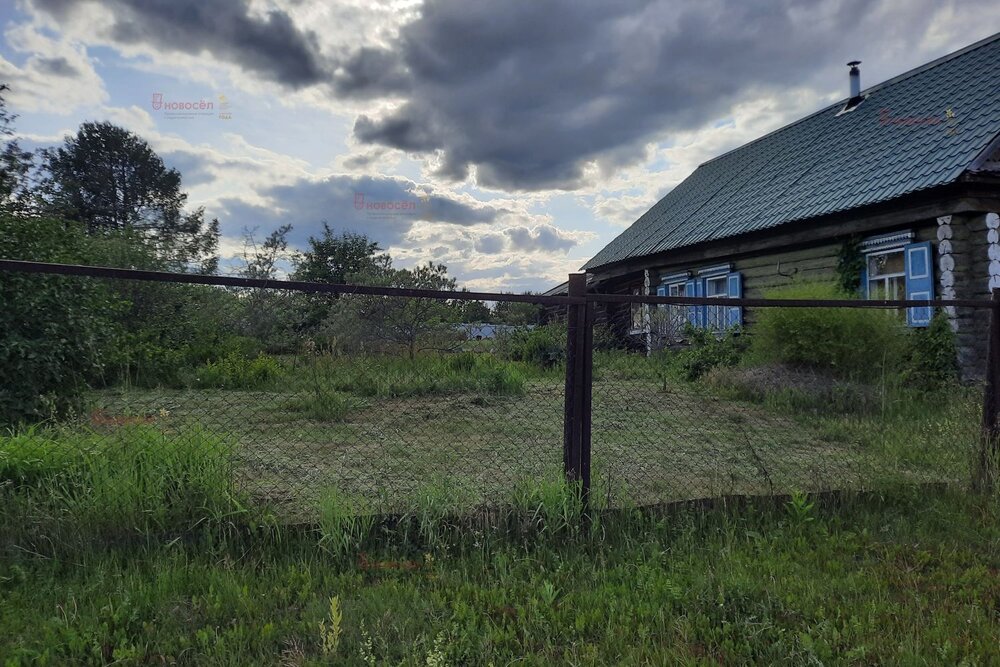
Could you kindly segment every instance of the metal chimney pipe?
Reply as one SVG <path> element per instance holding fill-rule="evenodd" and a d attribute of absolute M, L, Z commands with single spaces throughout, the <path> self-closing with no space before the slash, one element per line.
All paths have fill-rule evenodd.
<path fill-rule="evenodd" d="M 861 88 L 860 83 L 860 71 L 859 66 L 862 62 L 854 60 L 846 64 L 851 68 L 849 72 L 850 90 L 850 98 L 853 99 L 860 97 L 860 92 Z"/>

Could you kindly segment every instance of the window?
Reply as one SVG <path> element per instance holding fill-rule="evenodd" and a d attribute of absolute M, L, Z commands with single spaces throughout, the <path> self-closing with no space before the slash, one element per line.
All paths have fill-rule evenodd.
<path fill-rule="evenodd" d="M 678 332 L 682 331 L 686 320 L 686 314 L 684 306 L 670 305 L 665 308 L 667 308 L 667 319 L 672 330 Z M 665 292 L 667 296 L 679 297 L 684 295 L 684 282 L 678 282 L 667 285 Z"/>
<path fill-rule="evenodd" d="M 644 331 L 644 312 L 645 304 L 635 302 L 631 302 L 631 332 L 634 333 Z M 632 296 L 642 296 L 642 288 L 637 287 L 632 289 Z"/>
<path fill-rule="evenodd" d="M 682 340 L 685 325 L 687 321 L 687 306 L 669 304 L 659 306 L 651 313 L 650 324 L 651 332 L 660 345 L 669 344 Z M 685 283 L 683 279 L 678 280 L 676 275 L 667 277 L 657 289 L 657 295 L 677 297 L 684 296 Z M 687 274 L 682 274 L 685 279 Z"/>
<path fill-rule="evenodd" d="M 706 327 L 714 331 L 723 331 L 728 328 L 727 319 L 727 307 L 723 306 L 706 306 Z M 709 298 L 726 298 L 729 296 L 728 291 L 728 275 L 722 275 L 705 278 L 705 296 Z"/>
<path fill-rule="evenodd" d="M 724 298 L 742 298 L 742 278 L 740 273 L 731 271 L 731 265 L 727 264 L 699 270 L 695 277 L 686 279 L 683 283 L 678 282 L 667 285 L 671 295 L 693 297 Z M 681 327 L 685 324 L 718 332 L 742 325 L 742 307 L 729 305 L 721 306 L 696 305 L 698 306 L 673 306 L 670 312 L 675 313 Z"/>
<path fill-rule="evenodd" d="M 862 290 L 864 298 L 895 300 L 933 300 L 934 292 L 931 242 L 912 242 L 913 232 L 898 232 L 869 238 L 862 242 L 861 249 L 865 256 L 865 263 L 862 272 Z M 931 307 L 906 308 L 905 318 L 908 325 L 914 327 L 927 327 L 933 314 Z"/>
<path fill-rule="evenodd" d="M 877 299 L 900 300 L 905 299 L 906 290 L 905 285 L 905 262 L 903 248 L 868 254 L 867 259 L 867 294 L 869 299 Z"/>

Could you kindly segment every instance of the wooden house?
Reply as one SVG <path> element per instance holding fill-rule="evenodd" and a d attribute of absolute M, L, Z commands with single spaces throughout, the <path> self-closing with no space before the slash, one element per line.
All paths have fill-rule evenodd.
<path fill-rule="evenodd" d="M 860 89 L 858 63 L 851 63 L 849 97 L 703 164 L 585 264 L 590 292 L 758 298 L 781 286 L 812 281 L 837 281 L 845 270 L 855 271 L 861 297 L 925 299 L 987 298 L 1000 285 L 1000 59 L 1000 33 L 870 88 Z M 959 344 L 960 365 L 966 378 L 983 374 L 987 311 L 947 309 Z M 754 313 L 738 308 L 673 308 L 677 322 L 720 330 L 737 324 L 752 329 Z M 648 312 L 635 305 L 609 308 L 599 316 L 618 325 L 622 334 L 639 341 L 650 333 Z M 930 309 L 913 309 L 905 314 L 908 326 L 927 326 Z"/>

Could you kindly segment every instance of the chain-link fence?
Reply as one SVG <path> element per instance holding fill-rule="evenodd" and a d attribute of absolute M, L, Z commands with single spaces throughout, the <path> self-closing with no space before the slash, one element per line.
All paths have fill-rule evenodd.
<path fill-rule="evenodd" d="M 54 395 L 37 397 L 50 413 L 43 425 L 3 439 L 2 476 L 17 483 L 51 469 L 86 464 L 119 481 L 102 487 L 94 502 L 127 504 L 180 483 L 228 486 L 290 518 L 307 518 L 328 503 L 380 512 L 407 512 L 430 500 L 457 511 L 512 502 L 566 479 L 583 479 L 592 506 L 646 505 L 729 495 L 876 489 L 892 484 L 970 483 L 984 447 L 983 376 L 960 377 L 951 312 L 995 308 L 988 302 L 954 302 L 948 311 L 923 302 L 931 326 L 908 330 L 903 309 L 918 302 L 884 302 L 861 310 L 856 302 L 791 303 L 581 294 L 575 280 L 569 296 L 554 297 L 312 285 L 6 263 L 1 268 L 37 273 L 1 273 L 48 296 L 9 318 L 7 354 L 44 355 L 52 335 L 85 338 L 103 350 L 94 367 L 76 368 L 69 356 L 55 364 L 76 395 L 63 406 Z M 27 372 L 4 378 L 7 408 L 39 379 Z M 68 299 L 79 307 L 61 332 L 48 318 L 66 318 Z M 728 325 L 731 308 L 740 308 L 745 327 Z M 151 481 L 139 473 L 153 466 L 165 472 Z M 154 327 L 131 327 L 136 322 L 160 322 Z M 481 303 L 478 315 L 462 304 Z M 696 319 L 696 308 L 714 309 Z"/>

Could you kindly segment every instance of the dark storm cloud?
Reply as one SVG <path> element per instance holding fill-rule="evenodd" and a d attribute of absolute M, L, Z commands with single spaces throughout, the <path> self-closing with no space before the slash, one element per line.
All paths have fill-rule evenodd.
<path fill-rule="evenodd" d="M 247 0 L 103 0 L 102 4 L 114 10 L 115 20 L 108 28 L 108 37 L 123 44 L 145 43 L 167 51 L 180 52 L 196 55 L 204 51 L 260 76 L 291 88 L 306 86 L 328 80 L 330 75 L 320 55 L 315 33 L 297 28 L 285 12 L 273 9 L 262 16 L 251 14 Z M 62 20 L 70 18 L 74 8 L 93 3 L 89 0 L 34 0 L 35 6 Z"/>
<path fill-rule="evenodd" d="M 921 0 L 896 6 L 865 0 L 842 0 L 834 4 L 765 0 L 730 1 L 712 0 L 563 0 L 559 1 L 427 0 L 416 20 L 403 27 L 395 44 L 380 52 L 370 48 L 358 53 L 353 65 L 341 69 L 334 89 L 341 95 L 362 96 L 401 94 L 404 103 L 385 116 L 360 115 L 354 133 L 360 141 L 439 156 L 441 175 L 461 179 L 475 165 L 479 184 L 509 189 L 575 188 L 581 184 L 585 162 L 595 160 L 604 168 L 640 160 L 643 144 L 659 132 L 691 129 L 712 123 L 748 94 L 811 84 L 825 91 L 848 88 L 844 62 L 856 57 L 881 63 L 882 79 L 922 61 L 896 63 L 893 50 L 919 40 L 942 5 L 939 1 Z"/>
<path fill-rule="evenodd" d="M 402 179 L 367 177 L 333 176 L 319 181 L 304 180 L 288 185 L 271 186 L 258 194 L 272 201 L 273 205 L 263 206 L 232 198 L 221 200 L 219 215 L 225 236 L 238 236 L 245 229 L 257 228 L 266 233 L 283 224 L 293 224 L 293 230 L 288 240 L 295 246 L 303 247 L 310 236 L 318 234 L 322 223 L 327 222 L 336 232 L 345 231 L 365 234 L 385 247 L 402 243 L 416 222 L 425 221 L 448 223 L 464 226 L 493 222 L 504 211 L 486 206 L 472 206 L 457 200 L 436 195 L 425 196 L 411 183 Z"/>

